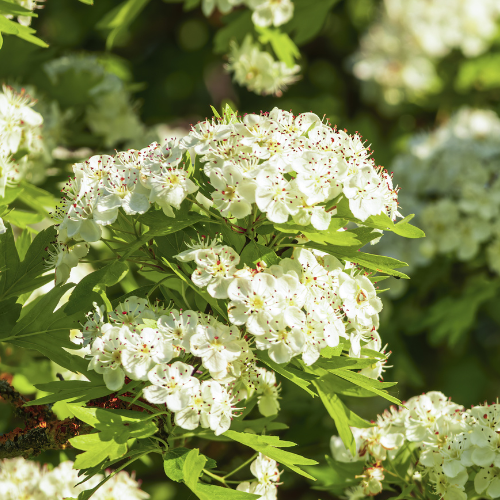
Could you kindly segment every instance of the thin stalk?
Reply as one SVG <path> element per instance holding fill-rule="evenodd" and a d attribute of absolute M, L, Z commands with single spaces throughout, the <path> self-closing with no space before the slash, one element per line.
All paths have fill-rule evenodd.
<path fill-rule="evenodd" d="M 254 460 L 258 455 L 258 453 L 255 453 L 252 457 L 239 466 L 231 472 L 227 474 L 223 477 L 224 480 L 229 477 L 231 476 L 243 468 L 248 464 Z"/>

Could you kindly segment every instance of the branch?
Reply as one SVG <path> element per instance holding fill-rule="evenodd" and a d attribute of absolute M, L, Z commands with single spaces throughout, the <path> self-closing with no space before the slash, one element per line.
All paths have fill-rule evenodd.
<path fill-rule="evenodd" d="M 90 432 L 91 427 L 75 418 L 68 418 L 64 420 L 57 420 L 53 422 L 41 422 L 39 426 L 29 429 L 22 429 L 18 428 L 11 432 L 0 436 L 0 459 L 22 456 L 25 458 L 36 456 L 46 450 L 58 450 L 65 449 L 72 446 L 67 442 L 72 437 Z"/>
<path fill-rule="evenodd" d="M 24 420 L 27 428 L 32 428 L 36 426 L 41 422 L 51 421 L 57 418 L 48 405 L 40 405 L 25 407 L 24 404 L 28 401 L 5 380 L 0 380 L 0 399 L 2 399 L 13 406 L 15 416 Z"/>

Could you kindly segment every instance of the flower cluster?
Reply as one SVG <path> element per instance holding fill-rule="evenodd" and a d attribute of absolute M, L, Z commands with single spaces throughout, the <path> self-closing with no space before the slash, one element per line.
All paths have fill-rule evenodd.
<path fill-rule="evenodd" d="M 417 484 L 420 489 L 428 488 L 445 500 L 466 500 L 471 489 L 483 498 L 500 498 L 500 455 L 499 450 L 500 404 L 480 405 L 467 410 L 452 402 L 439 392 L 431 392 L 409 399 L 403 408 L 392 407 L 379 416 L 374 426 L 364 429 L 352 428 L 356 443 L 356 453 L 354 457 L 346 449 L 339 437 L 333 436 L 331 440 L 332 453 L 335 460 L 343 462 L 367 462 L 360 484 L 346 492 L 349 498 L 362 498 L 375 495 L 382 491 L 382 482 L 384 478 L 390 482 L 391 465 L 397 460 L 398 452 L 405 446 L 416 451 L 418 457 L 408 465 L 408 472 L 401 474 L 408 482 Z"/>
<path fill-rule="evenodd" d="M 251 35 L 247 35 L 240 46 L 233 40 L 230 45 L 230 51 L 228 55 L 228 64 L 224 67 L 228 72 L 233 73 L 233 78 L 239 85 L 247 87 L 249 91 L 262 95 L 274 94 L 280 97 L 285 89 L 299 79 L 300 66 L 296 64 L 290 67 L 283 62 L 275 60 L 269 52 L 260 49 L 260 45 L 254 42 Z"/>
<path fill-rule="evenodd" d="M 139 117 L 137 110 L 131 101 L 131 96 L 124 83 L 118 76 L 106 70 L 105 65 L 101 63 L 97 57 L 89 55 L 78 54 L 65 56 L 50 61 L 42 67 L 54 86 L 62 86 L 61 92 L 69 92 L 64 86 L 76 80 L 79 84 L 85 88 L 87 95 L 90 99 L 90 103 L 85 107 L 83 119 L 93 135 L 101 138 L 105 147 L 112 148 L 125 142 L 129 143 L 145 136 L 147 132 Z"/>
<path fill-rule="evenodd" d="M 380 339 L 376 330 L 379 324 L 378 315 L 383 306 L 370 279 L 351 266 L 343 264 L 333 256 L 303 248 L 296 248 L 291 258 L 285 258 L 275 265 L 253 269 L 246 266 L 241 269 L 237 268 L 240 258 L 233 248 L 223 245 L 214 245 L 208 242 L 206 246 L 200 245 L 177 256 L 180 261 L 195 261 L 196 267 L 191 277 L 196 286 L 206 288 L 211 297 L 228 300 L 228 318 L 233 325 L 244 329 L 255 338 L 255 347 L 259 350 L 267 350 L 271 359 L 278 363 L 288 363 L 292 357 L 300 355 L 306 365 L 312 365 L 319 357 L 323 347 L 336 347 L 343 338 L 350 344 L 350 356 L 360 357 L 361 344 L 374 341 L 380 349 Z"/>
<path fill-rule="evenodd" d="M 189 310 L 165 309 L 157 305 L 153 307 L 144 299 L 129 297 L 109 314 L 108 323 L 104 317 L 103 308 L 96 307 L 95 311 L 89 315 L 79 334 L 72 339 L 76 343 L 82 343 L 90 360 L 89 368 L 103 374 L 106 387 L 116 391 L 123 387 L 126 376 L 133 380 L 139 380 L 151 383 L 143 391 L 144 398 L 152 404 L 166 404 L 167 408 L 175 414 L 175 423 L 185 429 L 192 430 L 200 426 L 211 429 L 218 435 L 227 430 L 240 402 L 256 394 L 260 412 L 265 416 L 275 415 L 279 409 L 279 391 L 274 374 L 256 366 L 254 357 L 248 341 L 237 327 L 224 325 L 212 316 Z"/>
<path fill-rule="evenodd" d="M 273 26 L 278 27 L 288 22 L 293 17 L 294 9 L 294 3 L 290 0 L 282 0 L 278 1 L 274 0 L 202 0 L 202 10 L 205 16 L 210 16 L 216 8 L 223 14 L 228 14 L 236 6 L 243 4 L 252 10 L 252 21 L 256 26 L 265 27 Z"/>
<path fill-rule="evenodd" d="M 259 452 L 257 459 L 253 461 L 250 467 L 252 473 L 256 478 L 258 480 L 249 482 L 248 481 L 240 483 L 236 489 L 238 490 L 257 495 L 261 495 L 259 500 L 276 500 L 277 496 L 277 486 L 281 483 L 278 483 L 280 477 L 280 473 L 276 461 L 271 459 Z"/>
<path fill-rule="evenodd" d="M 436 70 L 437 61 L 457 48 L 467 57 L 474 57 L 486 51 L 489 47 L 497 33 L 497 21 L 500 15 L 500 8 L 496 0 L 384 0 L 379 18 L 362 38 L 359 51 L 353 58 L 353 70 L 356 77 L 368 82 L 374 82 L 382 89 L 383 97 L 388 104 L 394 105 L 404 100 L 414 100 L 428 93 L 439 90 L 440 83 Z M 451 8 L 454 16 L 449 15 Z"/>
<path fill-rule="evenodd" d="M 32 166 L 33 159 L 44 153 L 44 148 L 42 136 L 43 116 L 32 108 L 36 102 L 23 90 L 17 93 L 13 88 L 3 85 L 0 95 L 0 195 L 5 197 L 5 189 L 10 186 L 15 186 L 28 172 Z"/>
<path fill-rule="evenodd" d="M 20 458 L 0 460 L 0 495 L 3 500 L 17 500 L 21 499 L 40 500 L 52 500 L 62 498 L 75 498 L 82 492 L 94 488 L 105 478 L 98 473 L 84 483 L 77 486 L 81 479 L 78 475 L 78 470 L 73 469 L 73 462 L 67 461 L 61 463 L 53 469 L 49 469 L 46 465 L 42 466 L 37 462 Z M 124 470 L 113 476 L 91 496 L 96 500 L 121 500 L 125 498 L 132 500 L 143 500 L 150 498 L 148 494 L 140 489 L 140 484 Z"/>
<path fill-rule="evenodd" d="M 498 222 L 500 211 L 500 181 L 497 176 L 500 169 L 500 118 L 492 111 L 463 108 L 446 123 L 432 132 L 415 136 L 409 143 L 408 152 L 397 157 L 393 167 L 403 191 L 405 207 L 417 214 L 416 219 L 426 234 L 425 241 L 408 245 L 394 240 L 390 235 L 384 236 L 378 250 L 400 258 L 406 258 L 416 265 L 424 265 L 440 254 L 452 254 L 462 261 L 469 261 L 484 251 L 488 267 L 500 275 L 500 226 Z"/>
<path fill-rule="evenodd" d="M 224 217 L 242 219 L 258 209 L 273 223 L 285 223 L 291 218 L 297 224 L 323 230 L 328 228 L 335 209 L 334 200 L 342 195 L 348 199 L 351 212 L 362 221 L 375 214 L 386 213 L 394 220 L 398 214 L 397 190 L 392 186 L 392 179 L 382 167 L 377 167 L 360 135 L 338 130 L 324 123 L 313 113 L 296 115 L 274 108 L 270 113 L 248 114 L 241 118 L 233 115 L 222 120 L 209 120 L 196 124 L 180 142 L 168 141 L 162 145 L 154 143 L 144 149 L 119 152 L 114 156 L 93 156 L 87 161 L 73 165 L 75 178 L 66 185 L 64 202 L 57 215 L 60 221 L 57 253 L 68 252 L 67 241 L 95 242 L 101 238 L 102 227 L 115 223 L 120 208 L 128 215 L 143 214 L 156 204 L 168 217 L 174 217 L 184 200 L 200 188 L 191 179 L 186 163 L 194 164 L 197 155 L 209 180 L 212 200 L 206 200 Z"/>

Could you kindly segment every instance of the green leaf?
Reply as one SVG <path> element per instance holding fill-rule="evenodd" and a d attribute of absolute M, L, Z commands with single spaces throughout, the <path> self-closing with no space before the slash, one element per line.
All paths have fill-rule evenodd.
<path fill-rule="evenodd" d="M 126 0 L 106 14 L 96 25 L 97 29 L 110 30 L 106 43 L 107 49 L 111 49 L 116 38 L 119 34 L 127 30 L 132 23 L 149 2 L 151 0 Z"/>
<path fill-rule="evenodd" d="M 430 339 L 433 345 L 437 345 L 445 341 L 452 347 L 456 345 L 472 327 L 476 320 L 478 311 L 482 304 L 495 297 L 498 293 L 500 283 L 496 280 L 488 280 L 481 276 L 474 279 L 469 280 L 461 295 L 446 296 L 436 301 L 428 310 L 422 322 L 421 327 L 430 330 Z"/>
<path fill-rule="evenodd" d="M 232 40 L 241 43 L 247 34 L 253 32 L 253 23 L 251 19 L 252 12 L 245 8 L 244 10 L 235 12 L 228 15 L 223 18 L 223 22 L 228 24 L 222 28 L 218 29 L 214 37 L 214 52 L 217 54 L 228 52 Z"/>
<path fill-rule="evenodd" d="M 15 244 L 12 229 L 9 225 L 6 232 L 0 236 L 0 300 L 5 300 L 12 297 L 18 297 L 23 294 L 34 290 L 42 286 L 53 279 L 53 275 L 41 276 L 46 270 L 44 260 L 47 255 L 46 250 L 49 245 L 55 238 L 55 229 L 51 227 L 40 232 L 35 238 L 29 248 L 23 261 L 21 263 Z"/>
<path fill-rule="evenodd" d="M 0 340 L 5 337 L 10 336 L 15 325 L 21 313 L 22 308 L 21 304 L 16 303 L 18 297 L 10 297 L 12 298 L 0 302 Z"/>
<path fill-rule="evenodd" d="M 353 412 L 345 405 L 336 393 L 336 389 L 334 376 L 327 375 L 313 382 L 323 403 L 328 412 L 333 419 L 337 428 L 338 433 L 347 449 L 351 452 L 353 458 L 356 453 L 356 444 L 350 427 L 370 427 L 371 425 Z"/>
<path fill-rule="evenodd" d="M 27 230 L 23 230 L 20 236 L 16 239 L 15 243 L 18 254 L 20 259 L 23 260 L 25 259 L 27 252 L 32 242 L 31 232 Z"/>
<path fill-rule="evenodd" d="M 344 247 L 327 244 L 323 245 L 313 242 L 308 242 L 305 246 L 310 248 L 314 248 L 328 253 L 340 259 L 343 259 L 359 265 L 363 267 L 390 275 L 408 279 L 408 276 L 400 272 L 395 270 L 395 268 L 407 266 L 408 264 L 393 258 L 365 253 L 354 250 L 349 247 Z"/>
<path fill-rule="evenodd" d="M 358 373 L 347 370 L 338 369 L 340 370 L 332 370 L 332 373 L 350 382 L 376 394 L 397 405 L 401 405 L 402 404 L 400 400 L 387 393 L 386 391 L 378 387 L 383 387 L 382 382 L 370 378 Z"/>
<path fill-rule="evenodd" d="M 0 14 L 8 14 L 17 16 L 18 15 L 24 16 L 39 17 L 34 12 L 18 4 L 8 1 L 4 0 L 0 0 Z"/>
<path fill-rule="evenodd" d="M 75 468 L 86 468 L 95 466 L 107 459 L 113 460 L 121 457 L 127 452 L 129 439 L 143 439 L 153 435 L 159 430 L 149 414 L 128 410 L 106 410 L 98 408 L 87 408 L 72 404 L 66 404 L 68 408 L 74 416 L 90 425 L 100 432 L 74 438 L 69 441 L 75 447 L 86 452 L 78 455 L 75 464 Z"/>
<path fill-rule="evenodd" d="M 454 85 L 457 91 L 463 93 L 471 91 L 485 91 L 498 88 L 500 87 L 500 75 L 498 71 L 500 64 L 500 53 L 496 52 L 488 52 L 480 56 L 463 60 L 460 64 L 459 70 Z"/>
<path fill-rule="evenodd" d="M 54 195 L 24 180 L 20 183 L 23 189 L 23 194 L 21 201 L 27 206 L 48 218 L 50 218 L 50 213 L 55 211 L 58 200 Z"/>
<path fill-rule="evenodd" d="M 126 443 L 118 443 L 113 440 L 105 440 L 101 438 L 101 433 L 94 433 L 90 434 L 77 436 L 69 440 L 72 446 L 77 449 L 85 451 L 77 455 L 74 465 L 74 468 L 83 469 L 96 466 L 105 460 L 112 460 L 117 459 L 125 455 L 128 449 Z"/>
<path fill-rule="evenodd" d="M 278 59 L 285 63 L 290 68 L 294 66 L 296 59 L 300 58 L 300 51 L 295 44 L 286 33 L 282 33 L 278 28 L 268 28 L 255 25 L 255 29 L 259 34 L 259 41 L 263 44 L 270 43 Z"/>
<path fill-rule="evenodd" d="M 257 263 L 263 261 L 268 267 L 272 265 L 280 263 L 280 258 L 269 248 L 259 244 L 255 240 L 251 240 L 244 248 L 240 255 L 240 263 L 248 265 L 250 267 L 254 268 Z"/>
<path fill-rule="evenodd" d="M 0 206 L 8 205 L 12 203 L 15 199 L 17 199 L 24 190 L 24 188 L 20 186 L 18 186 L 14 188 L 8 188 L 5 193 L 4 197 L 0 196 Z"/>
<path fill-rule="evenodd" d="M 180 482 L 184 480 L 183 467 L 188 455 L 192 450 L 180 447 L 169 450 L 164 456 L 164 470 L 166 475 L 173 481 Z M 214 469 L 217 465 L 215 461 L 205 456 L 206 460 L 205 469 Z"/>
<path fill-rule="evenodd" d="M 312 2 L 309 0 L 294 0 L 294 15 L 292 19 L 282 27 L 286 32 L 291 33 L 294 40 L 297 45 L 302 45 L 316 37 L 324 25 L 325 21 L 328 17 L 328 13 L 332 7 L 336 4 L 338 0 L 315 0 Z"/>
<path fill-rule="evenodd" d="M 263 433 L 264 431 L 269 432 L 288 429 L 288 426 L 285 424 L 277 422 L 273 422 L 277 415 L 274 415 L 270 417 L 260 418 L 252 420 L 243 420 L 233 419 L 231 425 L 231 429 L 240 432 L 251 432 L 259 434 Z"/>
<path fill-rule="evenodd" d="M 25 229 L 27 225 L 37 224 L 42 221 L 46 217 L 42 214 L 37 213 L 22 211 L 14 209 L 7 214 L 3 219 L 10 223 L 22 229 Z"/>
<path fill-rule="evenodd" d="M 81 2 L 88 5 L 94 5 L 94 1 L 92 0 L 78 0 Z"/>
<path fill-rule="evenodd" d="M 126 263 L 121 261 L 115 261 L 110 264 L 86 276 L 77 285 L 70 296 L 67 303 L 64 307 L 64 311 L 68 316 L 79 312 L 84 314 L 92 309 L 93 305 L 93 301 L 98 300 L 101 302 L 100 297 L 94 292 L 98 292 L 104 286 L 113 286 L 124 278 L 128 271 L 128 267 Z"/>
<path fill-rule="evenodd" d="M 202 215 L 194 214 L 184 218 L 172 218 L 168 217 L 161 211 L 150 211 L 145 214 L 140 216 L 138 220 L 149 227 L 148 231 L 138 239 L 120 250 L 126 250 L 122 257 L 124 259 L 128 257 L 145 244 L 156 237 L 169 235 L 175 233 L 202 221 L 211 221 L 208 217 Z"/>
<path fill-rule="evenodd" d="M 261 436 L 254 434 L 236 432 L 232 430 L 228 430 L 223 435 L 252 448 L 257 451 L 262 453 L 267 456 L 286 466 L 295 472 L 315 481 L 315 478 L 298 467 L 298 465 L 315 465 L 319 462 L 279 449 L 285 447 L 295 446 L 295 443 L 280 440 L 277 436 Z"/>
<path fill-rule="evenodd" d="M 85 402 L 112 394 L 114 391 L 109 390 L 105 385 L 103 381 L 96 380 L 91 382 L 71 380 L 67 381 L 59 381 L 42 384 L 35 384 L 36 389 L 52 394 L 26 403 L 26 406 L 50 404 L 60 401 Z"/>
<path fill-rule="evenodd" d="M 277 373 L 294 383 L 313 397 L 318 396 L 315 392 L 309 388 L 311 381 L 315 379 L 316 377 L 305 372 L 300 371 L 293 368 L 288 365 L 284 366 L 273 362 L 269 357 L 266 351 L 256 351 L 255 353 L 257 358 L 271 368 Z"/>
<path fill-rule="evenodd" d="M 420 238 L 425 237 L 425 233 L 420 229 L 412 225 L 408 222 L 414 218 L 414 214 L 411 214 L 396 224 L 394 226 L 393 232 L 401 236 L 408 238 Z"/>

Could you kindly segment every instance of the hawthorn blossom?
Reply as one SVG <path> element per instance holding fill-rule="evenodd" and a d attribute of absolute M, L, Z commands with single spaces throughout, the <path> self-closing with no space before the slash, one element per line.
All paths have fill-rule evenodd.
<path fill-rule="evenodd" d="M 228 296 L 231 301 L 228 306 L 228 312 L 230 321 L 236 325 L 241 325 L 246 324 L 246 329 L 255 335 L 261 335 L 269 331 L 268 323 L 272 318 L 281 314 L 283 306 L 283 297 L 278 291 L 276 278 L 268 274 L 259 274 L 250 279 L 242 278 L 238 278 L 232 281 L 228 288 Z"/>
<path fill-rule="evenodd" d="M 245 340 L 240 339 L 240 333 L 237 327 L 229 327 L 221 324 L 219 325 L 198 325 L 195 333 L 190 340 L 192 354 L 201 358 L 204 367 L 208 369 L 214 378 L 222 378 L 226 376 L 228 368 L 228 364 L 239 358 L 242 353 L 249 349 Z"/>
<path fill-rule="evenodd" d="M 148 373 L 148 377 L 153 385 L 146 387 L 143 392 L 146 400 L 154 404 L 161 404 L 165 403 L 170 411 L 175 412 L 183 410 L 188 405 L 191 394 L 198 392 L 200 384 L 199 380 L 191 375 L 195 368 L 179 361 L 175 361 L 172 365 L 164 364 L 158 364 Z"/>
<path fill-rule="evenodd" d="M 132 331 L 124 325 L 120 330 L 120 339 L 123 344 L 122 359 L 122 363 L 124 370 L 128 376 L 135 380 L 147 380 L 149 370 L 156 364 L 167 363 L 173 358 L 173 347 L 171 343 L 164 340 L 162 336 L 158 331 L 151 328 L 145 328 L 139 333 Z"/>
<path fill-rule="evenodd" d="M 202 249 L 197 252 L 195 260 L 198 268 L 193 272 L 191 279 L 200 288 L 207 287 L 207 291 L 212 297 L 219 298 L 227 298 L 228 291 L 228 287 L 233 280 L 233 275 L 240 260 L 239 256 L 233 248 L 226 246 L 219 246 L 206 250 Z"/>
<path fill-rule="evenodd" d="M 105 334 L 95 339 L 91 347 L 91 354 L 92 358 L 88 366 L 88 370 L 94 370 L 98 373 L 102 374 L 107 388 L 114 391 L 121 389 L 124 383 L 125 375 L 122 358 L 124 347 L 121 337 L 121 329 L 117 327 L 113 327 L 107 330 Z"/>

